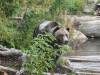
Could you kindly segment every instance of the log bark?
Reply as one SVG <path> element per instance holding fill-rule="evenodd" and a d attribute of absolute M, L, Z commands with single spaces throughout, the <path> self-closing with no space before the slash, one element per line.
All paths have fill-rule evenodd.
<path fill-rule="evenodd" d="M 2 70 L 4 71 L 8 71 L 15 72 L 15 74 L 18 70 L 13 69 L 9 67 L 5 67 L 0 65 L 0 69 L 2 72 Z"/>
<path fill-rule="evenodd" d="M 100 37 L 100 20 L 96 20 L 94 21 L 90 21 L 82 23 L 79 27 L 79 30 L 86 35 L 90 37 Z"/>
<path fill-rule="evenodd" d="M 99 75 L 100 73 L 100 65 L 99 67 L 100 63 L 100 58 L 99 60 L 100 56 L 69 56 L 64 58 L 68 59 L 65 61 L 69 60 L 70 61 L 70 65 L 69 66 L 65 64 L 62 66 L 65 67 L 67 69 L 69 69 L 76 73 L 76 74 L 81 75 L 79 74 L 85 75 L 89 74 L 90 75 Z"/>
<path fill-rule="evenodd" d="M 100 62 L 100 56 L 70 56 L 68 57 L 70 61 L 75 62 Z"/>
<path fill-rule="evenodd" d="M 13 48 L 10 49 L 6 48 L 0 48 L 0 55 L 5 56 L 9 56 L 9 55 L 13 56 L 14 55 L 21 56 L 22 54 L 20 51 Z"/>
<path fill-rule="evenodd" d="M 80 27 L 77 27 L 79 31 L 80 31 L 84 34 L 90 37 L 100 37 L 100 16 L 75 16 L 78 21 L 79 21 L 81 25 L 78 26 Z"/>
<path fill-rule="evenodd" d="M 18 73 L 16 75 L 22 75 L 22 73 L 24 73 L 24 70 L 20 68 L 22 68 L 22 63 L 23 63 L 23 61 L 26 61 L 26 58 L 27 57 L 26 54 L 22 53 L 21 51 L 14 48 L 6 48 L 6 47 L 4 47 L 4 46 L 0 45 L 0 70 L 3 71 L 10 73 L 9 75 L 15 75 L 16 72 Z M 11 65 L 11 66 L 10 66 Z M 24 75 L 24 74 L 23 74 Z"/>
<path fill-rule="evenodd" d="M 44 72 L 43 75 L 65 75 L 67 74 L 63 74 L 55 73 L 48 73 Z"/>
<path fill-rule="evenodd" d="M 90 21 L 100 20 L 100 16 L 86 16 L 88 15 L 80 16 L 74 16 L 76 15 L 72 16 L 76 18 L 75 19 L 79 20 L 78 21 L 82 23 Z"/>

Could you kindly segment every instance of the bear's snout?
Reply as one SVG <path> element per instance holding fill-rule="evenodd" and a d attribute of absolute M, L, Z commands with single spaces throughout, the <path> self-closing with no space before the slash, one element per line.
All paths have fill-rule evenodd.
<path fill-rule="evenodd" d="M 68 43 L 68 38 L 69 37 L 65 36 L 63 38 L 63 43 L 66 44 Z"/>

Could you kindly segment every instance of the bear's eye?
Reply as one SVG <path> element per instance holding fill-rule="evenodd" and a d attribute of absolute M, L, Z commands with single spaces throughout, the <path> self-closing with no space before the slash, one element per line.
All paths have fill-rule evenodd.
<path fill-rule="evenodd" d="M 61 35 L 60 33 L 59 37 L 63 37 L 62 33 Z"/>
<path fill-rule="evenodd" d="M 68 31 L 71 29 L 67 28 L 65 29 Z"/>
<path fill-rule="evenodd" d="M 66 36 L 68 37 L 67 33 Z"/>

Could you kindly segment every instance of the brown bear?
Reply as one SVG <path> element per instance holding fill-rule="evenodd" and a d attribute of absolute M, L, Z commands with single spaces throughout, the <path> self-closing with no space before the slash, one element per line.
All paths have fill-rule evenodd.
<path fill-rule="evenodd" d="M 60 24 L 54 21 L 45 21 L 43 22 L 36 27 L 34 32 L 36 35 L 41 34 L 43 34 L 45 31 L 50 32 L 54 35 L 58 43 L 65 44 L 67 44 L 69 40 L 69 31 L 66 29 L 62 27 L 60 27 Z"/>

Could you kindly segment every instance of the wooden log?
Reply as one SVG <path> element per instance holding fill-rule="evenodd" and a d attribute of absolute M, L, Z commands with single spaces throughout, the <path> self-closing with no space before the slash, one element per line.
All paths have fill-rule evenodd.
<path fill-rule="evenodd" d="M 84 34 L 90 37 L 100 37 L 100 32 L 99 34 L 100 30 L 100 16 L 78 16 L 72 15 L 72 18 L 73 16 L 75 20 L 81 24 L 77 26 L 76 29 L 77 29 L 83 33 Z"/>
<path fill-rule="evenodd" d="M 72 62 L 70 66 L 71 67 L 77 71 L 81 71 L 88 72 L 86 71 L 91 72 L 95 72 L 93 73 L 97 72 L 95 73 L 100 73 L 100 69 L 99 65 L 100 67 L 100 62 L 96 63 L 92 62 Z"/>
<path fill-rule="evenodd" d="M 100 75 L 100 73 L 95 73 L 83 72 L 77 72 L 77 75 Z"/>
<path fill-rule="evenodd" d="M 71 17 L 75 17 L 76 20 L 82 23 L 90 21 L 100 20 L 100 16 L 75 16 L 75 15 Z"/>
<path fill-rule="evenodd" d="M 48 73 L 44 72 L 43 75 L 66 75 L 68 74 L 64 74 L 56 73 Z"/>
<path fill-rule="evenodd" d="M 69 56 L 68 59 L 73 62 L 100 62 L 100 56 Z"/>
<path fill-rule="evenodd" d="M 19 50 L 13 48 L 9 48 L 3 47 L 1 44 L 0 47 L 0 70 L 6 71 L 12 73 L 10 75 L 15 75 L 16 72 L 18 73 L 16 75 L 21 75 L 24 71 L 25 70 L 21 69 L 23 61 L 27 61 L 26 60 L 27 57 L 25 53 L 23 53 Z M 9 67 L 7 66 L 12 65 Z M 14 69 L 13 70 L 13 68 L 14 68 Z M 13 74 L 13 73 L 14 73 L 15 74 Z"/>
<path fill-rule="evenodd" d="M 82 23 L 79 27 L 79 30 L 86 35 L 90 37 L 100 37 L 100 20 L 96 20 L 94 21 L 90 21 Z"/>
<path fill-rule="evenodd" d="M 23 53 L 19 50 L 13 48 L 9 48 L 11 49 L 1 46 L 0 47 L 0 55 L 5 56 L 10 56 L 8 55 L 15 56 L 13 55 L 21 56 L 22 54 Z"/>
<path fill-rule="evenodd" d="M 12 49 L 10 50 L 5 49 L 8 51 L 2 51 L 2 49 L 0 49 L 0 55 L 6 56 L 11 55 L 11 56 L 16 55 L 21 56 L 22 54 L 20 51 Z"/>
<path fill-rule="evenodd" d="M 79 75 L 82 75 L 80 74 L 85 75 L 85 74 L 88 75 L 86 74 L 92 75 L 93 72 L 93 75 L 96 75 L 94 74 L 99 75 L 100 73 L 100 56 L 69 56 L 64 58 L 68 59 L 64 61 L 70 60 L 68 61 L 70 61 L 70 65 L 68 65 L 64 64 L 63 67 L 67 69 L 69 69 L 73 72 Z"/>
<path fill-rule="evenodd" d="M 25 69 L 23 68 L 19 70 L 14 69 L 9 67 L 5 67 L 0 65 L 0 71 L 5 73 L 4 74 L 4 75 L 8 74 L 7 75 L 9 74 L 6 72 L 12 73 L 18 75 L 27 75 L 23 73 L 25 72 Z"/>
<path fill-rule="evenodd" d="M 76 74 L 78 74 L 79 75 L 81 71 L 83 74 L 83 75 L 88 74 L 92 75 L 93 72 L 93 75 L 96 74 L 100 74 L 100 68 L 94 67 L 96 68 L 90 67 L 89 67 L 85 64 L 84 63 L 84 68 L 81 64 L 80 66 L 78 62 L 77 64 L 72 63 L 70 63 L 75 65 L 71 65 L 70 68 L 68 66 L 64 65 L 63 67 L 67 69 L 69 69 Z M 95 65 L 90 65 L 93 66 Z M 95 64 L 96 64 L 96 63 L 95 62 Z M 77 66 L 76 67 L 76 65 L 77 65 Z"/>
<path fill-rule="evenodd" d="M 15 74 L 18 70 L 13 69 L 9 67 L 5 67 L 0 65 L 0 70 L 3 71 L 8 71 L 15 72 Z"/>
<path fill-rule="evenodd" d="M 100 73 L 100 70 L 92 69 L 88 68 L 90 69 L 80 68 L 79 69 L 73 68 L 76 70 L 76 74 L 77 72 L 81 72 L 94 73 Z M 99 69 L 100 69 L 100 68 L 99 67 Z"/>

